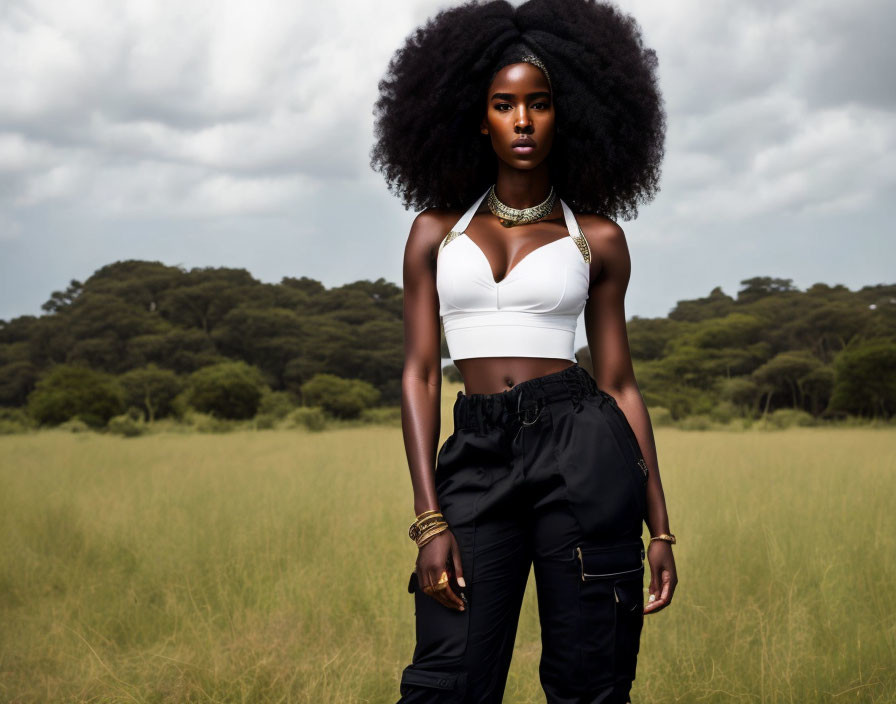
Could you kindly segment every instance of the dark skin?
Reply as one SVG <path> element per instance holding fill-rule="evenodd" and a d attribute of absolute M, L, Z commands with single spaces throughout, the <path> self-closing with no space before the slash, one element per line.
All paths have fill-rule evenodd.
<path fill-rule="evenodd" d="M 440 429 L 441 369 L 439 303 L 436 285 L 436 256 L 442 240 L 461 215 L 457 212 L 429 208 L 416 216 L 407 241 L 403 261 L 405 357 L 402 379 L 402 427 L 413 487 L 415 515 L 439 507 L 433 477 Z M 591 249 L 589 297 L 584 310 L 586 333 L 597 385 L 615 397 L 636 435 L 649 469 L 647 489 L 647 524 L 651 536 L 670 532 L 651 421 L 635 379 L 626 330 L 624 300 L 630 276 L 630 258 L 623 230 L 613 221 L 600 215 L 584 214 L 576 217 Z M 535 206 L 546 198 L 551 187 L 547 159 L 553 142 L 555 114 L 548 80 L 541 70 L 529 63 L 516 63 L 499 70 L 490 86 L 480 131 L 489 137 L 497 158 L 496 195 L 511 208 Z M 559 198 L 550 214 L 535 223 L 504 228 L 483 202 L 466 231 L 490 263 L 494 281 L 499 282 L 525 257 L 539 247 L 568 235 Z M 467 394 L 502 392 L 526 380 L 560 371 L 572 365 L 571 360 L 528 357 L 492 357 L 455 360 Z M 464 586 L 459 546 L 449 527 L 418 550 L 416 569 L 421 588 L 445 606 L 463 611 L 464 604 L 452 589 L 431 590 L 446 569 L 453 570 L 459 583 Z M 650 541 L 647 553 L 651 576 L 645 614 L 653 614 L 669 605 L 678 581 L 671 545 L 664 541 Z M 514 152 L 511 142 L 524 135 L 536 142 L 530 153 Z"/>

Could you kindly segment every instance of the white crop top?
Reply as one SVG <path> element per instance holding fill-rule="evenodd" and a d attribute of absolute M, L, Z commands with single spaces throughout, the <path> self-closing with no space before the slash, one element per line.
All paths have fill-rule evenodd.
<path fill-rule="evenodd" d="M 436 279 L 440 312 L 451 359 L 504 356 L 521 357 L 564 358 L 575 362 L 574 346 L 577 321 L 588 299 L 591 253 L 588 243 L 568 205 L 560 199 L 569 236 L 539 246 L 514 265 L 500 282 L 495 282 L 491 267 L 484 252 L 464 233 L 490 187 L 465 213 L 441 242 L 438 250 Z"/>

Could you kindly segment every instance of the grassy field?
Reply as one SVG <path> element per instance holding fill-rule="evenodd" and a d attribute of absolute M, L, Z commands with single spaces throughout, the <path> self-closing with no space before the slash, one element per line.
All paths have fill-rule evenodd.
<path fill-rule="evenodd" d="M 0 702 L 396 702 L 401 669 L 410 661 L 414 643 L 413 598 L 405 589 L 417 550 L 405 534 L 414 510 L 399 428 L 382 426 L 322 432 L 259 431 L 217 435 L 154 435 L 132 438 L 52 431 L 0 438 Z M 657 441 L 672 529 L 681 541 L 675 548 L 680 584 L 671 607 L 646 619 L 633 702 L 657 704 L 677 702 L 896 702 L 896 568 L 896 431 L 805 428 L 774 432 L 687 432 L 659 427 Z M 540 647 L 534 581 L 530 575 L 505 702 L 545 702 L 536 676 Z M 449 431 L 453 386 L 443 388 L 443 440 Z"/>

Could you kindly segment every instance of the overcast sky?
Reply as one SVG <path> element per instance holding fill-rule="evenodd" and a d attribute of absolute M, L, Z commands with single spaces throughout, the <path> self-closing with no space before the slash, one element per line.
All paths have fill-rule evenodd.
<path fill-rule="evenodd" d="M 376 87 L 390 57 L 411 31 L 448 2 L 384 0 L 374 3 L 264 0 L 63 2 L 3 0 L 0 11 L 0 319 L 37 313 L 52 292 L 112 261 L 139 258 L 188 267 L 241 266 L 265 282 L 305 274 L 329 286 L 382 277 L 400 284 L 402 250 L 415 213 L 404 210 L 369 164 Z M 850 286 L 894 282 L 893 204 L 896 187 L 896 86 L 890 71 L 896 63 L 896 4 L 880 1 L 686 0 L 626 0 L 618 4 L 639 19 L 647 44 L 657 50 L 668 118 L 667 146 L 660 195 L 633 221 L 623 221 L 633 260 L 626 315 L 664 316 L 678 299 L 704 296 L 717 284 L 733 296 L 741 279 L 761 275 L 791 278 L 801 289 L 817 282 Z M 580 322 L 578 345 L 586 344 Z"/>

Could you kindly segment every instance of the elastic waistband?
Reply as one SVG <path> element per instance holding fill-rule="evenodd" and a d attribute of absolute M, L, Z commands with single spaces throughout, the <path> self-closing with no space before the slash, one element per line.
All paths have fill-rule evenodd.
<path fill-rule="evenodd" d="M 469 394 L 459 391 L 453 408 L 455 429 L 482 428 L 506 423 L 510 420 L 528 417 L 546 404 L 567 400 L 577 406 L 585 397 L 602 393 L 589 373 L 576 363 L 558 372 L 524 381 L 505 391 L 489 394 Z"/>

